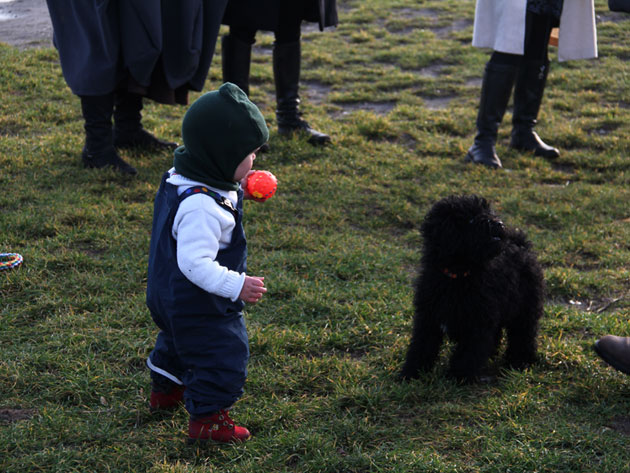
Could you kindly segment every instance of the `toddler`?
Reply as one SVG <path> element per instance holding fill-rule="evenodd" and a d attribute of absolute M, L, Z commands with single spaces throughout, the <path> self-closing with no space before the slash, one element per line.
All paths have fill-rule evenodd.
<path fill-rule="evenodd" d="M 240 183 L 245 181 L 251 170 L 256 151 L 268 140 L 269 133 L 263 117 L 258 109 L 236 85 L 226 82 L 218 90 L 204 94 L 193 103 L 184 116 L 182 126 L 183 145 L 175 150 L 174 167 L 165 173 L 155 199 L 147 284 L 147 303 L 154 321 L 160 329 L 155 345 L 147 361 L 152 380 L 151 409 L 174 409 L 183 399 L 189 415 L 189 441 L 210 440 L 221 442 L 245 441 L 251 435 L 246 428 L 235 425 L 227 411 L 243 392 L 249 354 L 248 340 L 243 314 L 244 302 L 257 303 L 266 291 L 263 278 L 246 275 L 246 241 L 242 224 L 242 200 L 251 197 Z"/>

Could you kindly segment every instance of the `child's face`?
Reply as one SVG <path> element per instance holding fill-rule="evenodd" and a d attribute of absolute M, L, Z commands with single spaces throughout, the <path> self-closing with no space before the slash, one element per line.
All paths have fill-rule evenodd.
<path fill-rule="evenodd" d="M 234 177 L 234 182 L 239 182 L 246 177 L 250 170 L 252 169 L 253 163 L 256 157 L 256 151 L 250 154 L 240 163 L 235 172 Z"/>

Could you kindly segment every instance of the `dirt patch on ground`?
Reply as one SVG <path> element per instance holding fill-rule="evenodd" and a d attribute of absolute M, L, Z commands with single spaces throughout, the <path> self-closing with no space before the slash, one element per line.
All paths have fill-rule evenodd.
<path fill-rule="evenodd" d="M 0 0 L 0 42 L 6 43 L 19 49 L 23 49 L 39 47 L 52 47 L 52 27 L 47 7 L 45 0 Z"/>
<path fill-rule="evenodd" d="M 610 424 L 610 428 L 625 435 L 630 436 L 630 417 L 626 416 L 617 416 L 613 418 Z"/>
<path fill-rule="evenodd" d="M 35 409 L 0 409 L 0 423 L 10 423 L 28 419 L 32 418 L 35 415 L 36 411 Z"/>

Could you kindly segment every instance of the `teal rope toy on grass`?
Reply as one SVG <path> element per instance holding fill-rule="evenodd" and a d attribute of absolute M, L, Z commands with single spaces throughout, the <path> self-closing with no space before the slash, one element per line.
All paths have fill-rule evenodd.
<path fill-rule="evenodd" d="M 23 263 L 23 258 L 20 254 L 14 253 L 0 253 L 0 271 L 10 269 L 16 268 Z"/>

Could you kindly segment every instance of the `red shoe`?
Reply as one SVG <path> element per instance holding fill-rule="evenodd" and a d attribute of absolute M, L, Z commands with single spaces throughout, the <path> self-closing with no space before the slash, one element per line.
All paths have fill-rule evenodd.
<path fill-rule="evenodd" d="M 150 398 L 150 410 L 169 410 L 174 409 L 183 402 L 183 394 L 185 390 L 185 386 L 178 386 L 180 385 L 174 387 L 167 393 L 152 390 Z"/>
<path fill-rule="evenodd" d="M 222 443 L 241 442 L 247 440 L 251 435 L 248 429 L 235 425 L 234 421 L 229 417 L 227 410 L 221 410 L 210 416 L 195 420 L 191 418 L 189 421 L 189 433 L 188 442 L 191 443 L 198 441 L 204 441 L 211 440 Z"/>

